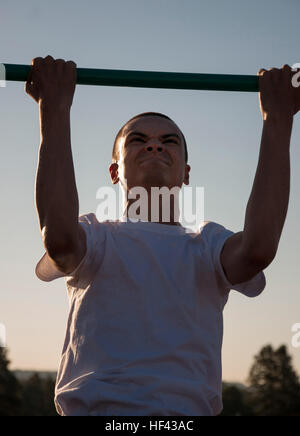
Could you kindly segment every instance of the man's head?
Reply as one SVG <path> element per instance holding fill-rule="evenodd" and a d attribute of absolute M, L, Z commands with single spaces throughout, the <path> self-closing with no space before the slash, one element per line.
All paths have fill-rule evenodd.
<path fill-rule="evenodd" d="M 116 137 L 114 144 L 112 156 L 112 163 L 109 168 L 113 184 L 120 182 L 124 187 L 127 180 L 127 189 L 138 186 L 148 189 L 152 186 L 159 187 L 165 186 L 169 188 L 176 186 L 181 187 L 183 183 L 188 185 L 190 167 L 187 163 L 188 156 L 186 142 L 183 134 L 177 125 L 167 116 L 159 113 L 151 112 L 146 112 L 138 115 L 131 119 L 121 128 Z"/>

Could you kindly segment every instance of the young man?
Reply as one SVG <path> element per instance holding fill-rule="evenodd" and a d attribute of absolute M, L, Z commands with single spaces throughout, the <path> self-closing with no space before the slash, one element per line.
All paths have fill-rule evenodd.
<path fill-rule="evenodd" d="M 292 71 L 289 66 L 268 71 L 260 70 L 260 103 L 264 121 L 259 161 L 252 191 L 247 207 L 243 232 L 235 233 L 214 222 L 202 223 L 196 233 L 188 232 L 178 221 L 178 216 L 173 212 L 166 222 L 160 213 L 158 223 L 151 219 L 151 195 L 147 196 L 149 218 L 134 222 L 130 211 L 134 200 L 128 199 L 121 220 L 98 222 L 94 212 L 78 217 L 79 209 L 70 141 L 70 113 L 76 82 L 76 64 L 48 57 L 34 59 L 25 90 L 40 105 L 41 141 L 36 186 L 36 201 L 43 241 L 46 251 L 36 268 L 36 275 L 45 282 L 64 276 L 71 305 L 68 324 L 56 386 L 55 403 L 59 414 L 68 416 L 75 415 L 181 415 L 208 416 L 217 415 L 222 411 L 221 388 L 221 352 L 223 332 L 223 311 L 231 288 L 251 297 L 259 295 L 265 287 L 264 269 L 271 263 L 276 254 L 288 207 L 290 175 L 289 148 L 294 114 L 300 109 L 299 90 L 291 86 Z M 139 114 L 124 125 L 117 136 L 113 151 L 113 161 L 109 168 L 112 184 L 120 183 L 127 193 L 135 187 L 142 187 L 149 195 L 152 187 L 180 188 L 190 182 L 185 139 L 180 129 L 172 120 L 161 114 Z"/>

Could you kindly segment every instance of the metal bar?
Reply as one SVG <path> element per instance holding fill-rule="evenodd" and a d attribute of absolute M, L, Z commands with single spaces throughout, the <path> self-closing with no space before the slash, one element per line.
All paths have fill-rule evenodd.
<path fill-rule="evenodd" d="M 77 68 L 77 84 L 86 85 L 118 86 L 125 87 L 159 88 L 174 89 L 206 90 L 229 91 L 259 92 L 259 87 L 258 76 L 244 75 L 235 75 L 182 73 L 166 72 L 140 71 L 122 70 L 97 69 Z M 6 72 L 6 80 L 11 81 L 26 81 L 31 67 L 26 65 L 4 64 Z"/>

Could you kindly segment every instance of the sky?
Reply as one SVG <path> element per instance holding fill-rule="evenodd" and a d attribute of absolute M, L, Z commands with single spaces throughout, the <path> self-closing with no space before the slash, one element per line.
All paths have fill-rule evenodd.
<path fill-rule="evenodd" d="M 290 66 L 300 61 L 299 42 L 300 4 L 298 0 L 226 0 L 139 0 L 89 0 L 85 2 L 75 0 L 25 1 L 10 0 L 1 6 L 0 23 L 1 63 L 30 64 L 34 57 L 49 55 L 76 62 L 77 67 L 182 72 L 256 75 L 260 68 L 280 67 L 287 62 Z M 200 91 L 89 86 L 79 85 L 76 89 L 71 112 L 72 148 L 81 214 L 95 212 L 99 202 L 95 195 L 100 186 L 111 186 L 108 170 L 113 142 L 120 127 L 133 116 L 144 111 L 158 111 L 170 116 L 183 131 L 187 142 L 191 169 L 190 186 L 205 187 L 205 220 L 217 222 L 234 232 L 243 230 L 246 207 L 251 191 L 257 165 L 263 124 L 257 93 Z M 1 244 L 0 257 L 2 285 L 0 292 L 0 321 L 6 328 L 9 356 L 12 369 L 57 370 L 64 339 L 69 307 L 64 279 L 46 283 L 39 280 L 34 273 L 36 264 L 44 252 L 35 203 L 35 183 L 40 139 L 38 106 L 25 92 L 23 82 L 7 82 L 7 86 L 0 89 L 0 142 L 1 146 L 0 177 L 1 201 L 0 228 Z M 245 382 L 254 357 L 264 345 L 271 344 L 275 347 L 285 343 L 293 359 L 293 364 L 300 375 L 300 348 L 292 348 L 292 326 L 300 321 L 299 260 L 300 180 L 300 114 L 295 116 L 291 143 L 291 190 L 289 207 L 276 258 L 265 271 L 267 286 L 259 297 L 250 299 L 232 290 L 224 314 L 223 377 L 225 381 Z"/>

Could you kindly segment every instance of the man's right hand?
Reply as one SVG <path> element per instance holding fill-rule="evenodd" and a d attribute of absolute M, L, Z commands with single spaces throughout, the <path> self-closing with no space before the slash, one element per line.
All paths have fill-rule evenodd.
<path fill-rule="evenodd" d="M 72 61 L 65 61 L 61 59 L 54 60 L 50 55 L 44 58 L 40 57 L 32 59 L 32 66 L 25 87 L 25 91 L 40 105 L 46 105 L 57 109 L 64 108 L 62 109 L 71 108 L 76 85 L 77 74 L 76 69 L 76 64 Z"/>
<path fill-rule="evenodd" d="M 44 245 L 49 257 L 54 263 L 58 269 L 65 273 L 72 272 L 83 257 L 86 249 L 85 242 L 85 234 L 78 222 L 79 206 L 71 147 L 70 112 L 76 85 L 76 65 L 73 61 L 66 62 L 60 59 L 54 60 L 50 55 L 45 58 L 37 58 L 33 59 L 25 90 L 39 105 L 40 110 L 41 142 L 39 153 L 38 168 L 36 179 L 36 203 Z"/>

